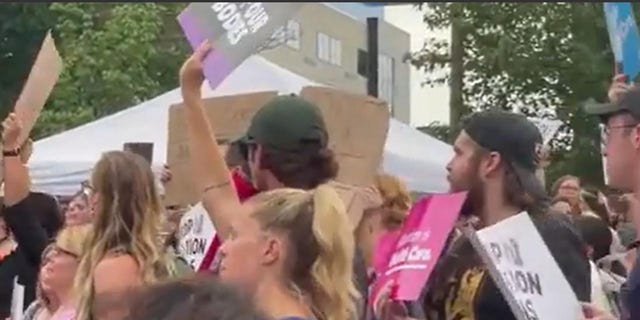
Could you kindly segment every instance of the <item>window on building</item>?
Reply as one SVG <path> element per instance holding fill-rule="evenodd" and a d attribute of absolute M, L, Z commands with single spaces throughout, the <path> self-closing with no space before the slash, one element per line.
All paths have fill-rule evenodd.
<path fill-rule="evenodd" d="M 329 36 L 323 33 L 319 32 L 317 35 L 317 56 L 319 60 L 328 62 L 330 58 L 330 40 Z"/>
<path fill-rule="evenodd" d="M 341 66 L 341 57 L 342 53 L 341 46 L 341 41 L 333 38 L 330 38 L 330 60 L 329 62 L 334 65 Z"/>
<path fill-rule="evenodd" d="M 340 66 L 342 61 L 341 62 L 342 52 L 341 41 L 337 39 L 331 37 L 323 33 L 319 32 L 317 38 L 317 53 L 319 60 L 335 65 Z"/>
<path fill-rule="evenodd" d="M 287 24 L 287 30 L 289 38 L 288 39 L 286 43 L 288 47 L 298 50 L 300 49 L 300 37 L 301 33 L 300 29 L 300 25 L 297 21 L 293 20 L 289 20 Z"/>
<path fill-rule="evenodd" d="M 393 105 L 394 99 L 394 58 L 388 56 L 383 54 L 379 54 L 378 61 L 378 93 L 379 97 L 388 103 L 390 107 Z"/>
<path fill-rule="evenodd" d="M 367 77 L 368 73 L 367 71 L 368 67 L 368 52 L 362 49 L 358 49 L 357 52 L 357 73 L 363 77 Z"/>

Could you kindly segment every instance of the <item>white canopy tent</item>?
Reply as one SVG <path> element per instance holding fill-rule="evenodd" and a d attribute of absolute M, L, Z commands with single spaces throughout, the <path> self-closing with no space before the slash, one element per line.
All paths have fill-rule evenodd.
<path fill-rule="evenodd" d="M 158 168 L 166 162 L 168 130 L 169 106 L 182 101 L 179 87 L 136 106 L 36 142 L 34 146 L 34 153 L 30 161 L 30 168 L 35 190 L 58 195 L 70 195 L 77 191 L 81 182 L 88 179 L 92 167 L 104 152 L 110 150 L 121 150 L 125 142 L 154 142 L 153 166 Z M 452 153 L 450 146 L 392 118 L 384 152 L 383 169 L 402 178 L 413 191 L 429 193 L 446 191 L 447 187 L 445 165 Z M 215 90 L 211 90 L 207 84 L 203 85 L 203 97 L 211 97 L 256 92 L 277 90 L 281 93 L 299 93 L 303 87 L 320 85 L 276 65 L 259 56 L 253 55 L 240 66 Z"/>

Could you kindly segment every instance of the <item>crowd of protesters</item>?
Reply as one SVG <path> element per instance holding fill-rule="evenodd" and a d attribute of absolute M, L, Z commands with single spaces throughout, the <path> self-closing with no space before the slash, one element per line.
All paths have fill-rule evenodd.
<path fill-rule="evenodd" d="M 329 145 L 327 128 L 317 106 L 296 95 L 276 96 L 255 114 L 245 135 L 224 148 L 219 144 L 207 116 L 200 91 L 203 81 L 202 60 L 211 48 L 205 43 L 182 65 L 180 77 L 194 178 L 203 204 L 221 240 L 213 272 L 197 274 L 175 253 L 181 211 L 164 208 L 150 163 L 132 152 L 106 151 L 94 167 L 89 179 L 63 208 L 53 196 L 31 191 L 28 165 L 32 142 L 18 142 L 22 130 L 21 119 L 12 113 L 3 121 L 3 191 L 0 221 L 0 319 L 10 318 L 13 293 L 24 287 L 22 319 L 88 320 L 125 319 L 315 319 L 320 320 L 393 319 L 515 319 L 514 313 L 465 234 L 453 231 L 418 301 L 391 301 L 387 296 L 373 307 L 367 299 L 370 286 L 376 277 L 373 266 L 377 240 L 383 233 L 400 229 L 414 201 L 401 179 L 381 172 L 370 187 L 352 188 L 359 205 L 346 206 L 335 178 L 340 167 Z M 450 192 L 469 192 L 460 214 L 461 225 L 472 223 L 475 228 L 488 227 L 526 210 L 577 298 L 583 303 L 584 319 L 640 319 L 640 266 L 636 265 L 640 210 L 640 87 L 626 84 L 623 74 L 615 77 L 609 93 L 610 103 L 587 107 L 602 120 L 602 152 L 607 158 L 607 187 L 583 186 L 579 177 L 568 175 L 557 180 L 548 193 L 536 174 L 540 164 L 541 135 L 536 126 L 520 114 L 501 111 L 476 112 L 468 118 L 453 145 L 454 155 L 447 167 Z M 164 172 L 163 183 L 171 179 L 169 170 Z"/>

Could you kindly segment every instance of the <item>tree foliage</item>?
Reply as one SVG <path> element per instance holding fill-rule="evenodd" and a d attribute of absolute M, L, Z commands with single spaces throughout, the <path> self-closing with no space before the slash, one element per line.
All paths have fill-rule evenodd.
<path fill-rule="evenodd" d="M 56 43 L 64 62 L 64 70 L 32 134 L 36 138 L 53 134 L 118 111 L 177 87 L 177 71 L 189 49 L 175 18 L 187 3 L 101 3 L 5 4 L 0 15 L 1 22 L 0 39 L 3 43 L 0 60 L 4 75 L 0 83 L 0 99 L 4 106 L 12 106 L 27 76 L 36 53 L 47 29 L 52 29 Z"/>
<path fill-rule="evenodd" d="M 0 68 L 2 72 L 0 79 L 0 117 L 4 118 L 17 99 L 23 84 L 27 77 L 36 54 L 47 30 L 54 26 L 55 20 L 50 11 L 48 3 L 4 3 L 0 12 Z"/>
<path fill-rule="evenodd" d="M 596 183 L 602 180 L 596 120 L 582 113 L 581 106 L 587 99 L 592 98 L 603 101 L 613 72 L 613 61 L 601 3 L 509 3 L 460 2 L 456 3 L 425 3 L 420 6 L 425 10 L 424 21 L 427 28 L 432 30 L 449 27 L 454 20 L 458 22 L 464 37 L 464 83 L 462 93 L 465 107 L 471 110 L 484 110 L 494 108 L 519 111 L 529 116 L 561 119 L 564 124 L 562 131 L 553 142 L 553 166 L 549 168 L 550 178 L 560 174 L 571 173 L 579 175 L 589 182 Z M 422 50 L 413 54 L 411 58 L 412 64 L 426 72 L 450 68 L 449 41 L 428 37 Z M 447 74 L 441 77 L 427 75 L 425 81 L 427 85 L 446 83 L 449 79 Z"/>

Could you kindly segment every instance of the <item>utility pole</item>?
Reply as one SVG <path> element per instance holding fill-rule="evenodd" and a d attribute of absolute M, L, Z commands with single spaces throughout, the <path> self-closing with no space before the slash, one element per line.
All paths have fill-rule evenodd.
<path fill-rule="evenodd" d="M 464 59 L 464 35 L 461 25 L 463 12 L 462 3 L 452 3 L 451 6 L 451 57 L 450 66 L 451 70 L 450 79 L 450 105 L 449 136 L 451 143 L 455 138 L 457 128 L 461 118 L 468 112 L 467 108 L 464 106 L 463 95 Z"/>
<path fill-rule="evenodd" d="M 374 17 L 367 17 L 367 44 L 368 48 L 367 69 L 367 94 L 376 98 L 379 96 L 378 89 L 378 51 L 379 53 L 378 44 L 378 18 Z"/>

